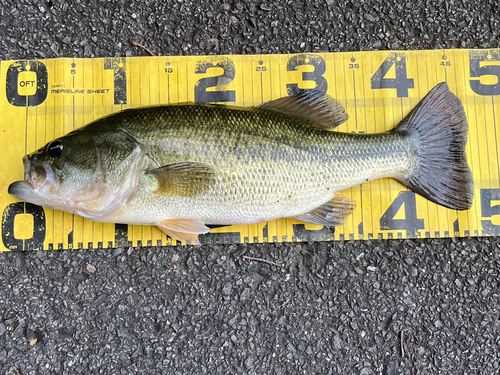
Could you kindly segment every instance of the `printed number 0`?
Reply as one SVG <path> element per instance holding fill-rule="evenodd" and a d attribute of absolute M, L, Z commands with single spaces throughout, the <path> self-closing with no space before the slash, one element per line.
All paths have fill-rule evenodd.
<path fill-rule="evenodd" d="M 30 203 L 20 202 L 16 202 L 7 206 L 3 212 L 1 229 L 2 233 L 2 240 L 5 247 L 10 250 L 16 251 L 42 249 L 45 239 L 46 231 L 45 210 L 41 207 Z M 33 234 L 31 238 L 27 239 L 19 239 L 14 237 L 14 227 L 15 217 L 21 214 L 29 214 L 33 216 Z"/>
<path fill-rule="evenodd" d="M 6 95 L 9 102 L 11 104 L 18 107 L 33 106 L 37 106 L 41 104 L 46 100 L 48 91 L 48 74 L 46 65 L 40 61 L 18 61 L 11 64 L 7 70 L 6 75 Z M 20 74 L 24 72 L 32 72 L 36 73 L 36 92 L 32 95 L 20 95 L 18 88 L 20 84 L 19 79 Z M 31 85 L 35 86 L 33 81 L 27 81 Z"/>

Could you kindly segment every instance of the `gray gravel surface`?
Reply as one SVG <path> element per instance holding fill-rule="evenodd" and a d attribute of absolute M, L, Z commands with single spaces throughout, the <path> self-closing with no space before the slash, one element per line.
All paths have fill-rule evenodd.
<path fill-rule="evenodd" d="M 0 372 L 7 374 L 131 374 L 385 374 L 498 374 L 500 355 L 499 303 L 500 239 L 496 238 L 247 245 L 11 253 L 0 253 Z M 129 44 L 130 39 L 143 44 L 159 55 L 281 53 L 312 51 L 354 51 L 358 50 L 497 47 L 500 17 L 498 1 L 333 1 L 194 1 L 0 1 L 0 59 L 144 55 L 144 51 Z M 246 255 L 284 263 L 284 268 L 241 258 Z"/>

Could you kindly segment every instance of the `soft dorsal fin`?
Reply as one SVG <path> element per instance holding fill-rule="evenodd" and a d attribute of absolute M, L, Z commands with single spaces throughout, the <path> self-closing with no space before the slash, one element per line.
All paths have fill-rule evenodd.
<path fill-rule="evenodd" d="M 353 212 L 356 205 L 354 201 L 347 196 L 338 194 L 334 196 L 334 198 L 312 211 L 304 214 L 292 217 L 294 219 L 313 224 L 327 226 L 339 226 L 343 225 L 347 219 Z"/>
<path fill-rule="evenodd" d="M 311 126 L 323 130 L 330 130 L 342 124 L 348 119 L 348 115 L 345 111 L 344 107 L 337 100 L 313 88 L 312 90 L 296 90 L 291 97 L 285 97 L 262 104 L 259 108 L 277 111 L 288 114 L 292 114 L 302 118 L 311 122 Z"/>
<path fill-rule="evenodd" d="M 204 191 L 214 182 L 217 176 L 214 168 L 206 164 L 194 162 L 181 162 L 154 169 L 146 172 L 146 176 L 154 181 L 155 189 L 155 193 L 161 195 L 193 196 Z"/>

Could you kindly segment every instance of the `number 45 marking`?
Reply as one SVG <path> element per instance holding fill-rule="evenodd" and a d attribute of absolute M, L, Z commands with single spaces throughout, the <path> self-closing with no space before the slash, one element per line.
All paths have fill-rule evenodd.
<path fill-rule="evenodd" d="M 371 79 L 371 89 L 397 89 L 397 97 L 408 97 L 408 91 L 410 88 L 414 88 L 414 80 L 411 78 L 407 78 L 406 57 L 404 53 L 391 53 L 374 74 Z M 395 78 L 388 78 L 386 77 L 388 73 L 393 66 L 395 66 Z"/>

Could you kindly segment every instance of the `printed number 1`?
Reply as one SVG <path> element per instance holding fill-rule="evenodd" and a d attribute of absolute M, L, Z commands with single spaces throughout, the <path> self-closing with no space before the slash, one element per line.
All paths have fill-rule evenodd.
<path fill-rule="evenodd" d="M 414 80 L 410 78 L 407 78 L 406 57 L 404 53 L 391 53 L 374 74 L 371 79 L 371 89 L 397 89 L 397 97 L 409 97 L 408 91 L 410 88 L 414 88 Z M 395 65 L 395 78 L 385 78 L 389 71 Z"/>
<path fill-rule="evenodd" d="M 114 74 L 114 104 L 117 105 L 123 104 L 127 104 L 127 86 L 126 63 L 126 58 L 106 58 L 104 62 L 104 70 L 113 70 Z"/>

